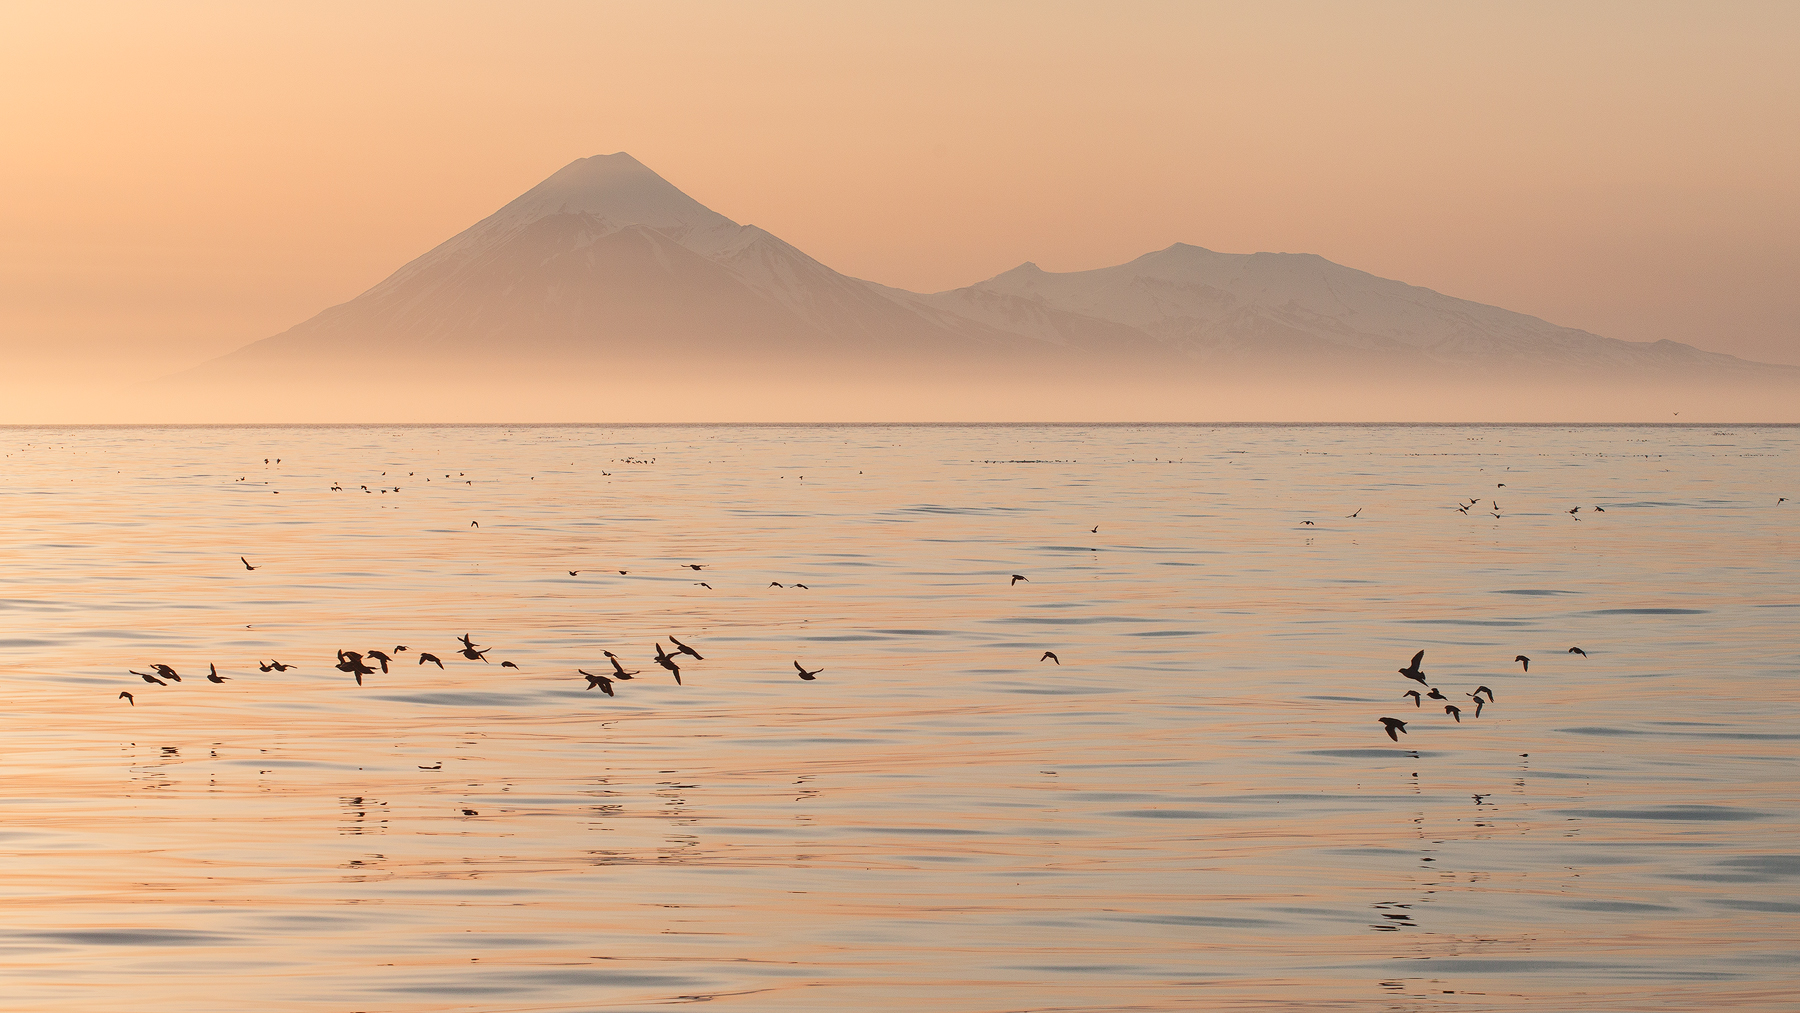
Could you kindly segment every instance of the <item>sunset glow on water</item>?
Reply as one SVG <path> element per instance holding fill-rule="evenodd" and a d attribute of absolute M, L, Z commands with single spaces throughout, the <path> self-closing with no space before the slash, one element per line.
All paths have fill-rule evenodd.
<path fill-rule="evenodd" d="M 1794 1001 L 1800 904 L 1800 730 L 1796 427 L 1216 426 L 352 426 L 0 429 L 7 540 L 0 552 L 1 1006 L 44 1011 L 556 1011 L 644 1009 L 704 1000 L 743 1010 L 1172 1010 L 1298 1007 L 1356 1010 L 1765 1010 Z M 397 661 L 358 686 L 334 652 L 375 648 Z M 1456 721 L 1397 672 L 1421 648 L 1426 678 L 1464 712 Z M 672 635 L 697 649 L 677 684 L 651 657 Z M 576 671 L 611 672 L 605 650 L 639 673 L 606 697 Z M 157 663 L 184 677 L 163 687 L 134 676 Z M 490 652 L 484 662 L 457 656 L 463 634 Z M 1383 715 L 1408 722 L 1398 743 L 1382 734 Z M 1478 718 L 1468 693 L 1494 690 Z"/>

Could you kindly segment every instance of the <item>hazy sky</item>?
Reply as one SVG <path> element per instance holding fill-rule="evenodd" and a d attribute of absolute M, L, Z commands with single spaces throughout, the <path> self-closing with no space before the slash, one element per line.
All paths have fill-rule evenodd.
<path fill-rule="evenodd" d="M 1229 252 L 1307 251 L 1378 274 L 1628 340 L 1674 339 L 1768 361 L 1800 363 L 1800 4 L 1598 3 L 675 4 L 531 3 L 14 3 L 0 7 L 0 96 L 7 155 L 0 165 L 0 347 L 18 376 L 42 359 L 53 369 L 169 371 L 273 333 L 359 292 L 579 156 L 627 150 L 701 202 L 741 222 L 759 224 L 847 274 L 923 291 L 962 286 L 1033 259 L 1049 271 L 1104 267 L 1180 241 Z"/>

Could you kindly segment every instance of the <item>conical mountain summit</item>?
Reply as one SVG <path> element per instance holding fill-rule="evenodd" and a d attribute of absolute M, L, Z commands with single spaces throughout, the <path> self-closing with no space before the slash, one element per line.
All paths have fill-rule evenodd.
<path fill-rule="evenodd" d="M 1381 278 L 1307 254 L 1223 254 L 1180 243 L 1115 267 L 1071 273 L 1048 273 L 1029 263 L 967 288 L 932 294 L 910 293 L 842 275 L 760 227 L 739 224 L 694 200 L 627 153 L 578 159 L 347 303 L 183 374 L 184 381 L 325 378 L 369 368 L 463 378 L 616 376 L 621 370 L 672 370 L 725 377 L 812 376 L 1132 377 L 1152 370 L 1159 378 L 1337 376 L 1360 369 L 1496 379 L 1505 375 L 1674 377 L 1796 374 L 1673 342 L 1638 343 L 1615 340 Z"/>

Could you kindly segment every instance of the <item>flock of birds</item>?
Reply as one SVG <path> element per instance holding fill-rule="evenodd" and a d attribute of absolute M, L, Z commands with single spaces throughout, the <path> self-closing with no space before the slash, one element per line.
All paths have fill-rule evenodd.
<path fill-rule="evenodd" d="M 363 677 L 378 672 L 371 664 L 379 665 L 379 672 L 387 673 L 396 661 L 395 656 L 411 651 L 407 645 L 395 645 L 391 654 L 381 648 L 362 651 L 337 650 L 335 668 L 354 677 L 357 686 L 363 685 Z M 674 652 L 667 652 L 660 641 L 655 643 L 654 663 L 671 675 L 678 686 L 682 683 L 680 659 L 705 660 L 697 650 L 671 635 L 668 639 L 674 646 Z M 586 680 L 586 689 L 600 689 L 608 696 L 615 696 L 614 683 L 632 679 L 643 672 L 626 670 L 619 656 L 610 651 L 602 651 L 612 667 L 611 674 L 594 674 L 578 668 L 576 672 Z M 183 677 L 170 665 L 159 663 L 149 665 L 150 671 L 126 670 L 148 684 L 167 687 L 171 682 L 181 683 Z M 452 655 L 467 660 L 492 664 L 486 656 L 492 649 L 477 645 L 468 633 L 457 638 L 461 646 Z M 259 659 L 256 664 L 261 672 L 283 672 L 299 667 L 273 659 L 265 662 Z M 437 653 L 414 651 L 418 665 L 435 664 L 441 671 L 446 667 Z M 823 668 L 809 670 L 796 659 L 793 664 L 799 679 L 814 682 Z M 215 663 L 209 663 L 208 681 L 218 685 L 232 678 L 219 673 Z M 129 691 L 121 691 L 117 697 L 135 707 L 135 695 Z M 520 669 L 513 661 L 507 660 L 499 662 L 501 668 Z M 246 568 L 256 568 L 245 562 Z"/>
<path fill-rule="evenodd" d="M 1399 674 L 1422 685 L 1428 691 L 1423 694 L 1418 690 L 1408 690 L 1402 694 L 1402 699 L 1411 698 L 1416 707 L 1422 707 L 1422 700 L 1427 698 L 1444 703 L 1444 712 L 1461 724 L 1463 709 L 1437 688 L 1430 686 L 1421 667 L 1425 651 L 1420 649 L 1413 657 L 1407 667 L 1398 670 Z M 1485 706 L 1494 705 L 1494 691 L 1484 685 L 1479 685 L 1473 691 L 1463 694 L 1473 701 L 1475 708 L 1474 718 L 1479 718 Z M 1407 721 L 1391 717 L 1380 717 L 1379 721 L 1390 739 L 1397 742 L 1399 734 L 1407 734 Z M 1531 659 L 1523 654 L 1515 656 L 1514 661 L 1522 665 L 1522 671 L 1528 672 Z M 1566 653 L 1587 657 L 1586 651 L 1579 647 L 1570 647 Z"/>

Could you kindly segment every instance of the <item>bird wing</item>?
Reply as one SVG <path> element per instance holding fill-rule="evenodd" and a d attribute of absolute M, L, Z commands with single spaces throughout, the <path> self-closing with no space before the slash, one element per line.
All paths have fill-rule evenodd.
<path fill-rule="evenodd" d="M 1414 656 L 1409 667 L 1417 669 L 1421 662 L 1424 654 L 1424 650 L 1419 650 Z"/>

